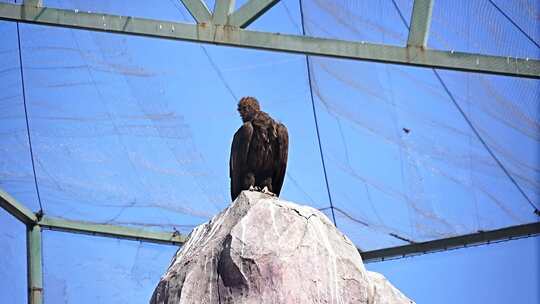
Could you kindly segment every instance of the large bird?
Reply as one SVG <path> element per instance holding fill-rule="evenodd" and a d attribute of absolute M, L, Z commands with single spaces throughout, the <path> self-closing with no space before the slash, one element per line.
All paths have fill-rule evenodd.
<path fill-rule="evenodd" d="M 239 101 L 237 109 L 244 123 L 237 131 L 234 136 L 231 149 L 230 162 L 231 194 L 232 201 L 236 198 L 242 190 L 256 190 L 279 196 L 283 183 L 286 169 L 288 153 L 288 130 L 282 123 L 277 122 L 266 113 L 260 110 L 259 102 L 254 97 L 244 97 Z"/>

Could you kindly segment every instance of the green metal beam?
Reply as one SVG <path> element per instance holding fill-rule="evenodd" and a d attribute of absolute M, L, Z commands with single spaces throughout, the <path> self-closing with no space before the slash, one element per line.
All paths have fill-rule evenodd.
<path fill-rule="evenodd" d="M 433 4 L 434 0 L 415 0 L 414 2 L 411 20 L 411 24 L 409 32 L 407 44 L 408 46 L 425 48 L 426 47 L 431 20 Z"/>
<path fill-rule="evenodd" d="M 211 18 L 212 17 L 210 12 L 204 1 L 200 0 L 181 0 L 184 5 L 186 8 L 196 21 L 198 23 L 206 23 L 210 22 Z M 175 1 L 177 0 L 172 0 Z"/>
<path fill-rule="evenodd" d="M 278 0 L 250 0 L 242 6 L 231 15 L 229 19 L 229 25 L 244 28 L 248 26 L 276 4 L 280 1 Z"/>
<path fill-rule="evenodd" d="M 46 229 L 75 233 L 117 238 L 157 243 L 177 245 L 181 245 L 185 243 L 186 237 L 178 233 L 162 232 L 156 232 L 120 226 L 104 224 L 97 224 L 78 221 L 67 220 L 45 216 L 39 221 L 39 225 Z"/>
<path fill-rule="evenodd" d="M 448 250 L 481 244 L 540 234 L 540 222 L 515 226 L 489 231 L 482 231 L 465 235 L 442 239 L 377 250 L 360 252 L 364 262 L 372 262 L 395 258 Z M 187 239 L 186 237 L 176 233 L 160 232 L 154 232 L 126 227 L 112 225 L 85 223 L 87 222 L 74 221 L 44 216 L 39 224 L 43 229 L 47 229 L 72 233 L 77 233 L 116 238 L 175 245 L 181 245 L 185 243 Z"/>
<path fill-rule="evenodd" d="M 235 0 L 217 0 L 215 2 L 213 18 L 213 23 L 219 25 L 224 25 L 228 23 L 228 19 L 231 14 L 233 13 L 235 6 Z"/>
<path fill-rule="evenodd" d="M 0 189 L 0 206 L 4 209 L 9 213 L 22 222 L 27 224 L 36 223 L 37 219 L 34 213 L 16 200 L 7 193 Z"/>
<path fill-rule="evenodd" d="M 534 60 L 466 53 L 431 50 L 413 47 L 399 47 L 386 45 L 289 35 L 244 30 L 237 27 L 208 24 L 200 24 L 196 25 L 114 15 L 81 12 L 70 10 L 47 8 L 26 7 L 5 3 L 0 3 L 0 19 L 38 24 L 107 32 L 214 44 L 320 56 L 424 67 L 530 78 L 540 78 L 540 60 Z"/>
<path fill-rule="evenodd" d="M 409 256 L 466 247 L 472 245 L 476 245 L 522 237 L 536 235 L 540 234 L 540 222 L 532 223 L 488 231 L 482 231 L 475 233 L 459 236 L 430 241 L 395 247 L 377 250 L 360 252 L 364 262 L 370 262 L 383 261 L 387 259 Z"/>
<path fill-rule="evenodd" d="M 120 226 L 89 223 L 85 222 L 68 220 L 46 216 L 44 216 L 40 219 L 33 213 L 4 191 L 0 189 L 0 206 L 12 215 L 28 226 L 32 226 L 38 224 L 43 228 L 62 231 L 112 237 L 128 239 L 157 243 L 162 243 L 180 245 L 185 242 L 185 237 L 176 232 L 156 232 Z"/>
<path fill-rule="evenodd" d="M 42 260 L 42 248 L 41 227 L 38 225 L 27 225 L 27 261 L 28 291 L 28 304 L 43 304 L 43 283 Z"/>
<path fill-rule="evenodd" d="M 86 234 L 99 236 L 175 245 L 183 245 L 186 241 L 187 237 L 176 232 L 156 232 L 114 225 L 91 223 L 44 216 L 37 222 L 36 216 L 4 191 L 0 190 L 0 205 L 11 214 L 27 224 L 29 228 L 28 238 L 29 248 L 34 244 L 41 244 L 36 235 L 37 230 L 41 231 L 41 228 L 65 232 Z M 540 234 L 540 222 L 537 222 L 488 231 L 480 231 L 476 233 L 436 240 L 377 250 L 360 252 L 364 262 L 371 262 L 394 258 L 446 250 L 509 239 Z"/>

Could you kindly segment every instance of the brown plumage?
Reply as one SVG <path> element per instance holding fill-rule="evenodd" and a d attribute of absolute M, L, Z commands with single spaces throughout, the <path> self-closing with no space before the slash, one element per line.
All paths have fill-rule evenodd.
<path fill-rule="evenodd" d="M 288 135 L 287 128 L 282 124 L 274 120 L 266 113 L 260 110 L 258 101 L 252 97 L 243 97 L 238 104 L 238 110 L 243 121 L 243 125 L 238 129 L 234 136 L 231 149 L 230 163 L 231 195 L 232 201 L 236 198 L 242 190 L 249 190 L 250 188 L 258 190 L 267 190 L 279 196 L 283 183 L 286 169 L 288 153 Z"/>

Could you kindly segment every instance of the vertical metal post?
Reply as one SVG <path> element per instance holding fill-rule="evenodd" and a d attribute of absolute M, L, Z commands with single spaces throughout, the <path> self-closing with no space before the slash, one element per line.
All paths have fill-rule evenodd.
<path fill-rule="evenodd" d="M 233 13 L 235 6 L 235 0 L 217 0 L 214 7 L 213 22 L 215 24 L 224 25 L 228 23 L 228 19 L 230 14 Z"/>
<path fill-rule="evenodd" d="M 433 4 L 434 0 L 415 0 L 414 2 L 407 45 L 417 47 L 426 48 L 429 31 L 431 20 Z"/>
<path fill-rule="evenodd" d="M 31 225 L 27 225 L 27 265 L 28 287 L 28 304 L 43 304 L 43 283 L 42 260 L 42 242 L 41 227 L 38 225 Z"/>
<path fill-rule="evenodd" d="M 23 4 L 26 5 L 28 5 L 38 7 L 42 7 L 43 5 L 43 1 L 41 0 L 23 0 Z"/>

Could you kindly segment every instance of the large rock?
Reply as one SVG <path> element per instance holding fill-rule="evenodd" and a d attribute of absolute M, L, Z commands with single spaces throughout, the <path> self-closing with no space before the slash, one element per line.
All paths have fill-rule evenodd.
<path fill-rule="evenodd" d="M 273 303 L 364 303 L 368 304 L 413 303 L 391 285 L 382 275 L 365 270 L 360 255 L 351 241 L 338 230 L 326 216 L 316 209 L 287 202 L 256 192 L 244 191 L 232 204 L 209 222 L 194 229 L 187 242 L 177 253 L 167 271 L 161 279 L 153 294 L 150 304 L 193 303 L 243 303 L 248 304 Z"/>

